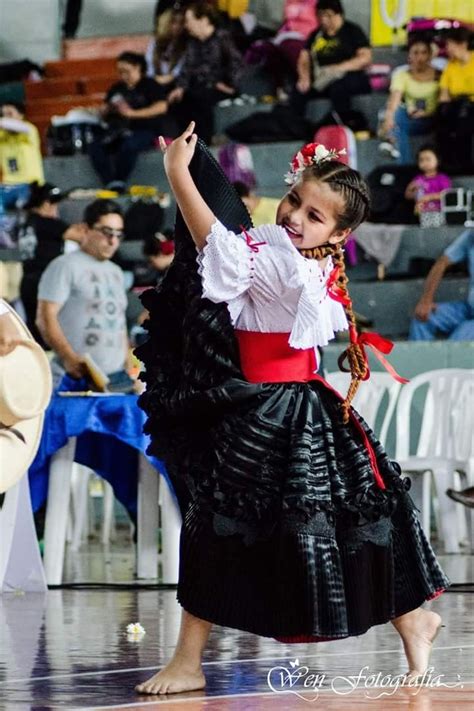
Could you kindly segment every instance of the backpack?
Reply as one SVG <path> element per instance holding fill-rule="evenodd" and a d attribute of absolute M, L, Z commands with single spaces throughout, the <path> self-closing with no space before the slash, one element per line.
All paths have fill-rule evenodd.
<path fill-rule="evenodd" d="M 414 206 L 413 201 L 407 201 L 404 195 L 407 185 L 416 175 L 420 171 L 416 165 L 389 165 L 379 166 L 372 170 L 367 177 L 367 182 L 369 186 L 371 195 L 371 208 L 370 221 L 376 223 L 401 224 L 417 224 L 418 220 L 414 213 Z"/>
<path fill-rule="evenodd" d="M 333 148 L 337 150 L 345 149 L 346 154 L 339 157 L 338 160 L 354 169 L 357 169 L 357 147 L 355 137 L 353 131 L 349 128 L 345 126 L 334 125 L 332 126 L 324 126 L 318 129 L 314 136 L 314 141 L 322 144 L 329 149 Z"/>
<path fill-rule="evenodd" d="M 230 182 L 233 183 L 238 181 L 243 183 L 250 189 L 254 189 L 257 184 L 252 155 L 250 149 L 245 145 L 237 143 L 229 143 L 221 147 L 218 152 L 218 161 L 223 171 Z"/>
<path fill-rule="evenodd" d="M 291 107 L 278 105 L 270 112 L 256 112 L 245 118 L 234 123 L 226 128 L 225 132 L 231 139 L 248 143 L 261 143 L 283 141 L 310 141 L 316 127 L 315 123 L 296 114 Z"/>

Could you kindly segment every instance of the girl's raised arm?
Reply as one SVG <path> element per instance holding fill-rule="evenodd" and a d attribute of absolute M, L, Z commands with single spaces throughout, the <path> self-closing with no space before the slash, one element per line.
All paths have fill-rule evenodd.
<path fill-rule="evenodd" d="M 184 132 L 170 144 L 167 146 L 162 136 L 159 137 L 160 147 L 164 155 L 164 165 L 168 180 L 186 224 L 195 243 L 199 250 L 203 249 L 211 231 L 211 227 L 217 219 L 202 197 L 195 184 L 189 170 L 189 165 L 194 154 L 198 136 L 193 132 L 196 122 L 192 121 Z"/>

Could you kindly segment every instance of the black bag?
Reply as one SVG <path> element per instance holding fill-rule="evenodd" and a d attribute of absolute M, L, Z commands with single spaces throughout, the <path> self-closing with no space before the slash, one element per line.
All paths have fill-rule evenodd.
<path fill-rule="evenodd" d="M 47 151 L 49 155 L 64 156 L 68 156 L 78 154 L 87 154 L 89 149 L 90 144 L 94 142 L 98 136 L 102 134 L 103 130 L 98 124 L 77 122 L 58 125 L 50 125 L 47 130 Z"/>
<path fill-rule="evenodd" d="M 348 127 L 354 132 L 369 131 L 369 125 L 366 116 L 360 111 L 354 110 L 350 110 L 339 113 L 333 110 L 326 113 L 324 117 L 317 123 L 317 129 L 330 125 L 340 125 Z"/>
<path fill-rule="evenodd" d="M 225 132 L 233 140 L 244 143 L 253 143 L 301 140 L 303 142 L 310 141 L 314 133 L 316 124 L 296 114 L 290 106 L 277 106 L 270 112 L 256 112 L 246 118 L 236 122 L 228 127 Z"/>
<path fill-rule="evenodd" d="M 367 179 L 371 194 L 371 208 L 370 221 L 377 223 L 400 224 L 417 224 L 418 220 L 414 213 L 414 202 L 407 200 L 404 195 L 407 185 L 420 172 L 416 165 L 393 165 L 389 164 L 377 167 L 368 174 Z"/>
<path fill-rule="evenodd" d="M 436 142 L 441 165 L 446 172 L 456 175 L 463 174 L 471 175 L 474 161 L 474 102 L 470 101 L 468 97 L 463 97 L 458 99 L 442 103 L 438 107 L 436 118 Z"/>
<path fill-rule="evenodd" d="M 128 240 L 145 240 L 153 236 L 162 229 L 164 210 L 158 203 L 142 200 L 138 200 L 132 203 L 125 214 L 124 223 L 125 238 Z"/>

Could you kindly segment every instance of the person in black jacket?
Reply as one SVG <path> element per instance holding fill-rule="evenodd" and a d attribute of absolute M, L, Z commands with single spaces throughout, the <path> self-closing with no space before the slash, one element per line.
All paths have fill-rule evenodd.
<path fill-rule="evenodd" d="M 202 140 L 209 144 L 214 133 L 214 107 L 219 101 L 237 96 L 238 91 L 237 87 L 242 71 L 242 59 L 229 33 L 218 28 L 218 15 L 213 5 L 207 2 L 196 2 L 189 6 L 185 13 L 185 28 L 190 36 L 184 57 L 184 62 L 180 73 L 176 80 L 176 88 L 168 96 L 169 103 L 173 105 L 173 112 L 178 118 L 182 129 L 190 120 L 194 120 Z"/>
<path fill-rule="evenodd" d="M 153 146 L 155 138 L 161 133 L 170 136 L 176 135 L 173 129 L 173 124 L 167 115 L 168 105 L 166 98 L 166 90 L 153 79 L 146 76 L 147 65 L 144 55 L 132 52 L 123 52 L 117 59 L 117 70 L 121 81 L 113 84 L 107 93 L 101 112 L 108 126 L 105 136 L 95 141 L 90 147 L 89 152 L 93 165 L 105 185 L 112 187 L 122 187 L 132 171 L 139 153 Z"/>
<path fill-rule="evenodd" d="M 42 274 L 50 262 L 64 252 L 67 243 L 80 243 L 85 233 L 85 227 L 81 224 L 75 224 L 71 225 L 59 218 L 58 204 L 65 197 L 58 188 L 48 182 L 42 185 L 33 182 L 31 189 L 30 197 L 26 207 L 28 213 L 26 223 L 22 226 L 19 236 L 19 247 L 23 255 L 23 274 L 20 290 L 21 299 L 25 310 L 27 326 L 39 343 L 43 342 L 35 324 L 38 286 Z"/>

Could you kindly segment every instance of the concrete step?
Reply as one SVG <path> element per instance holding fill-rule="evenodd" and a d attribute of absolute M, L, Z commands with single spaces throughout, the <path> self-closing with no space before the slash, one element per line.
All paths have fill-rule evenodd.
<path fill-rule="evenodd" d="M 285 188 L 283 177 L 293 156 L 301 146 L 301 142 L 257 143 L 249 146 L 253 159 L 258 182 L 258 192 L 273 197 L 281 197 Z M 46 179 L 66 190 L 76 187 L 100 187 L 100 182 L 87 156 L 77 155 L 69 157 L 60 157 L 54 156 L 45 158 L 44 163 Z M 161 190 L 167 190 L 167 182 L 163 167 L 162 157 L 158 150 L 142 153 L 132 174 L 129 183 L 157 185 Z M 375 167 L 393 162 L 378 151 L 378 141 L 373 139 L 357 142 L 358 168 L 365 176 Z M 453 180 L 454 185 L 474 189 L 474 175 L 469 176 L 456 176 Z M 217 149 L 213 148 L 212 152 L 216 155 Z"/>
<path fill-rule="evenodd" d="M 364 315 L 372 320 L 375 330 L 390 337 L 406 337 L 413 312 L 422 292 L 424 279 L 404 279 L 367 283 L 353 281 L 350 285 L 350 293 L 353 300 L 355 311 Z M 437 293 L 437 301 L 466 301 L 470 282 L 467 278 L 453 277 L 443 279 Z"/>

